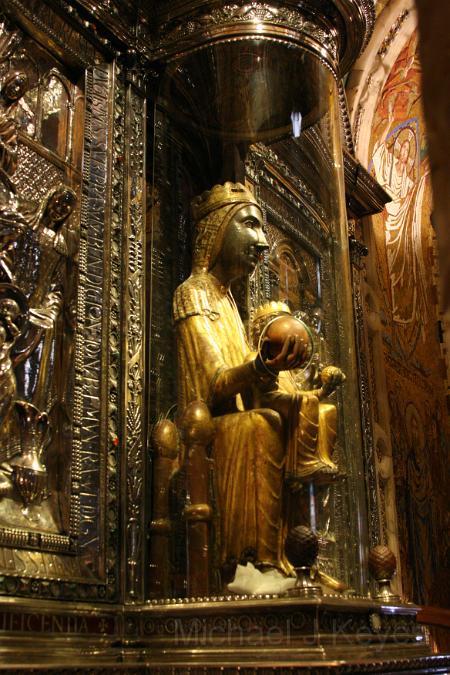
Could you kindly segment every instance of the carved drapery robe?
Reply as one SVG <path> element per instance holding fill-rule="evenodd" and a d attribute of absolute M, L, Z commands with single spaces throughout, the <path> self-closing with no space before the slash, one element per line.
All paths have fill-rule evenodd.
<path fill-rule="evenodd" d="M 178 400 L 181 411 L 191 400 L 201 399 L 207 402 L 214 417 L 216 431 L 213 448 L 214 470 L 217 505 L 219 513 L 219 564 L 253 553 L 259 563 L 283 567 L 281 560 L 282 535 L 281 523 L 285 449 L 283 424 L 280 414 L 268 408 L 251 409 L 251 383 L 235 396 L 221 400 L 214 394 L 214 383 L 219 373 L 228 368 L 242 365 L 250 351 L 239 314 L 231 295 L 211 274 L 204 272 L 192 276 L 176 290 L 174 301 L 174 316 L 177 328 L 179 385 Z"/>
<path fill-rule="evenodd" d="M 247 341 L 241 319 L 231 293 L 211 274 L 203 272 L 192 276 L 176 290 L 174 301 L 174 316 L 177 328 L 178 360 L 178 401 L 181 411 L 191 401 L 201 399 L 210 406 L 216 429 L 213 451 L 216 496 L 219 513 L 219 565 L 231 559 L 239 560 L 252 553 L 259 564 L 277 566 L 285 571 L 290 569 L 283 555 L 283 542 L 288 518 L 289 498 L 285 491 L 285 479 L 295 489 L 322 465 L 336 469 L 330 455 L 336 440 L 336 406 L 320 402 L 316 392 L 299 392 L 290 372 L 283 372 L 267 386 L 261 387 L 257 381 L 248 379 L 236 396 L 223 397 L 214 389 L 219 374 L 254 358 Z"/>

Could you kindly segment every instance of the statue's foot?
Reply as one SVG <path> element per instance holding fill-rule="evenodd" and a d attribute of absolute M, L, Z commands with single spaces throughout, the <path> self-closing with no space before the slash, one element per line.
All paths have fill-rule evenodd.
<path fill-rule="evenodd" d="M 311 476 L 310 481 L 311 481 L 317 484 L 325 484 L 333 482 L 337 478 L 339 474 L 339 470 L 336 465 L 332 465 L 326 464 L 321 462 Z"/>
<path fill-rule="evenodd" d="M 320 583 L 334 591 L 341 593 L 345 591 L 349 588 L 346 584 L 333 576 L 329 575 L 319 568 L 315 570 L 315 576 L 319 581 Z"/>
<path fill-rule="evenodd" d="M 302 473 L 287 477 L 287 482 L 290 487 L 295 490 L 300 489 L 301 485 L 308 483 L 314 483 L 320 485 L 331 483 L 343 476 L 336 465 L 327 463 L 320 461 L 318 461 L 303 471 Z"/>

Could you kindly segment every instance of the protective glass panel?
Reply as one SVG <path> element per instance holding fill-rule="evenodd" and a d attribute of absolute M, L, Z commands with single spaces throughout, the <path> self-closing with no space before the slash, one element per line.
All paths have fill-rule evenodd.
<path fill-rule="evenodd" d="M 333 589 L 360 588 L 358 540 L 364 496 L 355 486 L 360 469 L 359 422 L 353 351 L 353 333 L 346 222 L 336 85 L 331 72 L 314 55 L 278 44 L 252 40 L 205 48 L 170 64 L 163 78 L 155 110 L 153 178 L 149 217 L 150 240 L 149 335 L 149 412 L 152 425 L 152 511 L 149 594 L 153 597 L 205 595 L 226 592 L 284 592 L 292 582 L 295 560 L 284 548 L 290 532 L 299 525 L 312 530 L 319 544 L 317 582 Z"/>

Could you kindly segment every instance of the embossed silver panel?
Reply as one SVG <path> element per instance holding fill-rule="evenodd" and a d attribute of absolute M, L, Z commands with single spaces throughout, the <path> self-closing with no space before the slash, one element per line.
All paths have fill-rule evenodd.
<path fill-rule="evenodd" d="M 0 593 L 52 597 L 112 599 L 118 595 L 118 519 L 117 500 L 120 404 L 117 397 L 120 362 L 118 347 L 122 314 L 120 265 L 122 230 L 121 212 L 111 219 L 124 179 L 123 149 L 115 157 L 115 192 L 111 192 L 113 119 L 120 119 L 120 96 L 124 97 L 125 78 L 101 61 L 85 70 L 70 71 L 32 39 L 5 19 L 2 24 L 3 31 L 11 31 L 12 39 L 3 37 L 3 45 L 16 47 L 1 64 L 4 130 L 11 119 L 20 129 L 18 139 L 17 170 L 10 172 L 18 196 L 15 202 L 7 191 L 12 189 L 6 176 L 2 205 L 5 222 L 8 200 L 15 205 L 19 225 L 22 212 L 31 226 L 10 249 L 3 248 L 13 262 L 11 279 L 31 306 L 27 316 L 37 316 L 47 331 L 37 349 L 31 349 L 14 372 L 20 414 L 24 420 L 2 445 L 3 457 L 13 469 L 11 495 L 3 493 L 0 503 Z M 76 193 L 76 208 L 61 228 L 63 239 L 50 232 L 49 197 L 59 184 L 66 184 L 64 199 L 73 199 L 67 191 L 72 185 Z M 4 98 L 5 76 L 20 69 L 28 74 L 28 93 L 12 104 Z M 51 444 L 36 445 L 38 436 L 29 427 L 34 418 L 35 429 L 44 428 L 49 418 L 51 429 Z M 53 260 L 47 257 L 48 241 L 55 242 Z M 46 309 L 47 296 L 53 301 L 51 315 Z M 34 465 L 23 463 L 26 457 L 34 457 Z M 46 27 L 51 35 L 51 11 Z M 83 176 L 80 170 L 83 146 Z M 7 290 L 3 277 L 3 298 Z"/>

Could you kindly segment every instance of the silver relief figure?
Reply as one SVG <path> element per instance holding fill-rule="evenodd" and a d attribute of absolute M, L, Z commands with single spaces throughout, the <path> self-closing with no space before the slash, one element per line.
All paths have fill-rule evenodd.
<path fill-rule="evenodd" d="M 66 324 L 73 329 L 73 321 L 60 318 L 65 313 L 70 317 L 72 309 L 67 307 L 68 261 L 73 261 L 77 253 L 78 234 L 68 223 L 77 201 L 76 193 L 68 186 L 61 183 L 47 190 L 45 196 L 37 201 L 24 198 L 13 180 L 17 168 L 19 136 L 14 115 L 18 103 L 28 88 L 28 78 L 22 71 L 7 72 L 0 84 L 0 469 L 0 525 L 8 527 L 37 527 L 57 532 L 61 527 L 61 516 L 58 496 L 49 501 L 49 484 L 55 486 L 59 480 L 47 470 L 46 450 L 53 435 L 52 413 L 59 424 L 63 415 L 52 412 L 59 407 L 63 387 L 56 377 L 55 361 L 62 360 L 67 349 Z M 53 459 L 49 462 L 53 470 L 59 463 Z"/>

